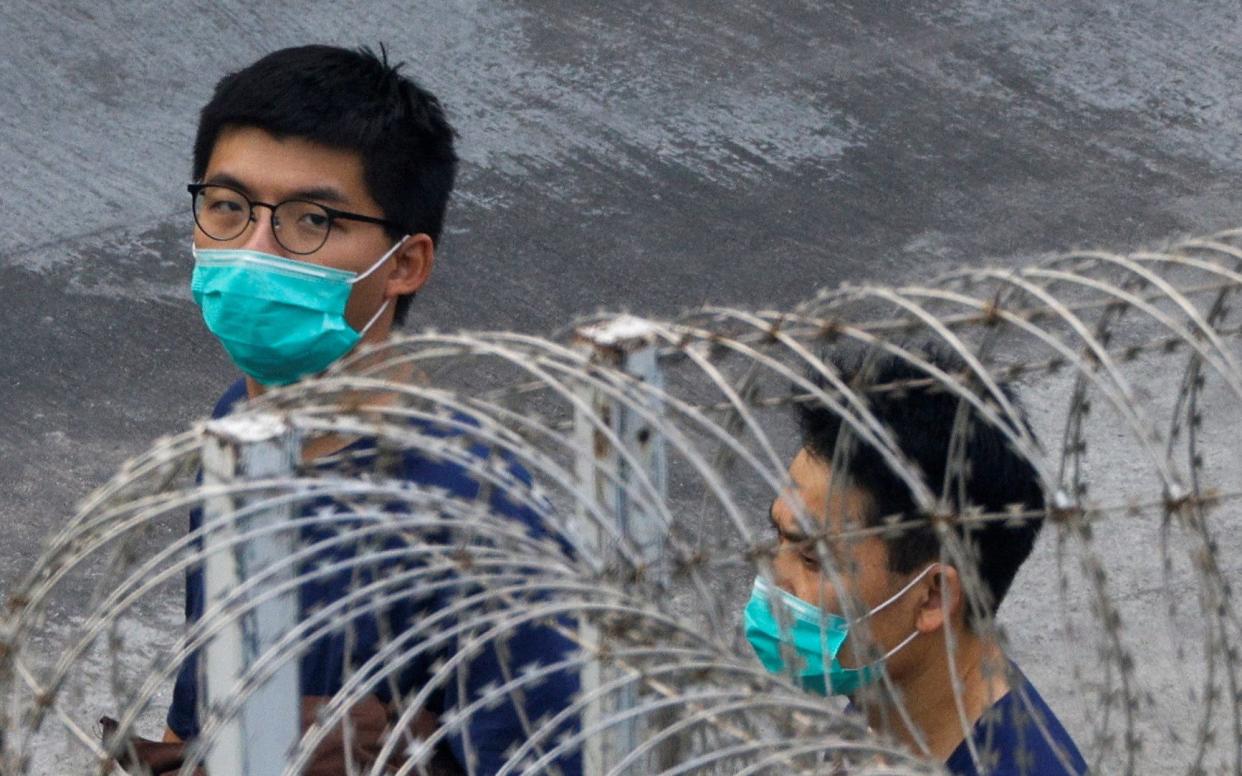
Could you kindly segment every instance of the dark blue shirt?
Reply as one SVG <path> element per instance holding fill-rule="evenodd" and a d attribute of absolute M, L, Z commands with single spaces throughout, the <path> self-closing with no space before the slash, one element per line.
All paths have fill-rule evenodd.
<path fill-rule="evenodd" d="M 1021 679 L 1008 692 L 988 709 L 972 728 L 970 739 L 974 742 L 980 758 L 980 770 L 976 768 L 966 740 L 962 742 L 946 762 L 947 770 L 956 776 L 1080 776 L 1087 772 L 1086 764 L 1075 743 L 1032 684 L 1015 668 L 1015 674 Z"/>
<path fill-rule="evenodd" d="M 429 593 L 416 590 L 379 613 L 348 614 L 348 623 L 315 641 L 299 662 L 302 695 L 332 695 L 341 689 L 346 665 L 357 666 L 376 654 L 384 631 L 394 638 L 419 618 L 447 609 L 462 593 L 452 585 L 440 585 Z M 505 752 L 524 742 L 527 736 L 518 711 L 530 721 L 551 716 L 570 704 L 579 686 L 577 672 L 552 673 L 542 684 L 523 687 L 523 708 L 519 710 L 512 699 L 474 710 L 464 733 L 448 737 L 455 757 L 464 765 L 466 745 L 476 754 L 475 773 L 493 774 L 505 760 Z M 506 673 L 493 647 L 483 649 L 467 664 L 464 689 L 451 679 L 431 697 L 426 707 L 436 713 L 466 706 L 489 689 L 501 685 L 529 664 L 547 665 L 570 656 L 575 647 L 551 628 L 535 625 L 518 628 L 506 643 Z M 470 500 L 478 496 L 479 483 L 457 464 L 409 449 L 403 451 L 398 473 L 408 482 Z M 187 740 L 197 734 L 197 652 L 186 661 L 177 678 L 166 723 L 174 733 Z M 380 681 L 372 689 L 382 702 L 392 701 L 394 692 L 403 695 L 427 685 L 438 663 L 454 654 L 454 639 L 439 649 L 421 653 L 395 672 L 396 682 Z M 306 579 L 300 586 L 300 606 L 304 615 L 337 600 L 360 583 L 357 568 Z M 550 536 L 545 520 L 534 509 L 512 503 L 496 488 L 490 499 L 491 510 L 520 522 L 532 537 Z M 193 567 L 186 574 L 186 623 L 196 622 L 204 610 L 204 589 L 201 568 Z M 222 417 L 247 395 L 241 379 L 224 394 L 213 411 L 213 418 Z M 315 557 L 315 562 L 348 560 L 359 548 L 339 541 Z M 339 533 L 330 528 L 304 526 L 301 540 L 309 545 L 333 539 Z M 420 433 L 446 438 L 459 432 L 418 423 Z M 558 764 L 566 775 L 581 772 L 577 756 L 561 759 Z M 375 443 L 360 439 L 346 450 L 365 457 Z M 510 460 L 510 473 L 529 486 L 530 475 Z M 190 531 L 201 527 L 202 513 L 195 509 L 190 516 Z M 302 510 L 303 517 L 312 515 L 325 504 L 320 499 Z M 478 444 L 473 453 L 485 461 L 488 449 Z"/>

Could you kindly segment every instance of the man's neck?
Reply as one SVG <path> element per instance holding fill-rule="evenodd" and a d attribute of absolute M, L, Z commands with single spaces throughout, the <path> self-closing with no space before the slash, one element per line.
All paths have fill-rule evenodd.
<path fill-rule="evenodd" d="M 336 453 L 354 443 L 359 438 L 354 435 L 329 434 L 310 438 L 302 443 L 302 461 L 307 462 Z M 387 394 L 368 392 L 364 395 L 350 393 L 340 398 L 341 407 L 357 406 L 364 404 L 368 406 L 382 406 L 395 402 L 396 394 Z M 379 320 L 364 337 L 359 345 L 376 345 L 388 339 L 391 329 L 391 320 Z M 401 364 L 392 369 L 383 370 L 374 377 L 400 382 L 411 380 L 414 370 L 411 364 Z M 245 376 L 248 399 L 253 400 L 264 394 L 268 388 L 251 377 Z M 367 357 L 352 366 L 359 371 L 375 366 Z"/>
<path fill-rule="evenodd" d="M 250 376 L 245 376 L 245 383 L 248 400 L 253 400 L 260 396 L 266 391 L 266 387 Z"/>
<path fill-rule="evenodd" d="M 336 453 L 353 443 L 357 437 L 337 434 L 331 434 L 306 439 L 302 442 L 301 453 L 301 460 L 305 463 Z M 253 400 L 264 394 L 268 388 L 247 375 L 245 380 L 249 400 Z"/>
<path fill-rule="evenodd" d="M 918 753 L 926 751 L 937 762 L 945 762 L 962 742 L 985 711 L 1008 691 L 1005 656 L 991 640 L 987 642 L 965 629 L 957 631 L 951 664 L 946 642 L 942 639 L 929 647 L 927 657 L 912 675 L 894 679 L 907 716 L 919 733 L 916 737 L 889 698 L 867 703 L 866 713 L 872 730 L 886 731 Z M 949 665 L 955 669 L 957 679 L 961 684 L 960 694 L 954 692 L 954 677 Z"/>

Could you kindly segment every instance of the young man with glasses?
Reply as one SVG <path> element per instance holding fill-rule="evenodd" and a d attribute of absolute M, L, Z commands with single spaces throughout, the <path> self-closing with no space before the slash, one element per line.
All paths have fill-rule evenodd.
<path fill-rule="evenodd" d="M 221 80 L 201 116 L 194 148 L 192 196 L 194 225 L 192 293 L 209 328 L 244 375 L 224 394 L 213 414 L 219 418 L 244 399 L 324 370 L 362 342 L 380 342 L 406 317 L 413 297 L 430 276 L 456 167 L 453 133 L 436 98 L 366 49 L 351 51 L 325 45 L 280 50 Z M 526 721 L 552 715 L 568 704 L 578 685 L 574 675 L 553 675 L 540 686 L 528 689 L 523 710 L 508 701 L 476 709 L 462 731 L 449 736 L 453 760 L 475 773 L 491 773 L 526 736 Z M 345 627 L 316 641 L 299 661 L 305 715 L 338 691 L 349 664 L 359 665 L 377 653 L 379 632 L 399 633 L 402 622 L 362 623 L 355 619 L 347 634 Z M 174 745 L 198 735 L 201 698 L 197 655 L 190 657 L 178 676 L 164 741 Z M 404 477 L 416 484 L 474 498 L 480 486 L 458 467 L 417 451 L 404 452 Z M 546 664 L 568 654 L 572 645 L 548 628 L 532 626 L 507 643 L 508 662 L 515 670 L 538 660 Z M 494 652 L 486 648 L 470 661 L 461 686 L 451 681 L 440 701 L 446 710 L 467 705 L 488 686 L 505 682 Z M 354 751 L 367 751 L 374 742 L 356 739 L 381 734 L 397 699 L 387 682 L 376 685 L 371 718 L 356 721 Z M 300 595 L 304 613 L 346 596 L 349 574 L 304 583 Z M 416 692 L 451 650 L 400 667 L 397 693 Z M 523 523 L 532 535 L 548 534 L 541 516 L 495 495 L 491 507 Z M 200 568 L 187 573 L 186 612 L 189 623 L 201 616 L 205 602 Z M 317 439 L 303 452 L 309 460 L 367 444 Z M 405 609 L 422 616 L 453 604 L 447 595 L 429 594 Z M 343 752 L 324 751 L 312 773 L 348 772 Z M 419 722 L 423 735 L 438 724 L 432 714 Z M 180 750 L 164 750 L 159 757 L 179 764 Z M 576 772 L 576 760 L 562 760 L 562 772 Z M 201 514 L 191 516 L 191 530 L 201 526 Z M 303 531 L 304 542 L 323 539 Z"/>

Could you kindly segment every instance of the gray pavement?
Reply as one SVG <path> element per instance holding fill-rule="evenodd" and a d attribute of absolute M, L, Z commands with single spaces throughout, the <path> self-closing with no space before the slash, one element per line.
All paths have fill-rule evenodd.
<path fill-rule="evenodd" d="M 544 334 L 599 306 L 663 315 L 706 302 L 790 306 L 820 286 L 861 279 L 910 280 L 965 262 L 1021 263 L 1044 253 L 1085 245 L 1125 248 L 1236 225 L 1242 178 L 1242 33 L 1236 2 L 893 2 L 453 3 L 3 2 L 0 6 L 0 345 L 0 520 L 8 537 L 0 556 L 0 590 L 26 569 L 41 540 L 64 521 L 75 503 L 153 439 L 204 415 L 233 375 L 189 301 L 187 177 L 195 116 L 218 77 L 277 47 L 308 42 L 387 45 L 394 58 L 441 97 L 459 131 L 464 165 L 439 266 L 411 316 L 411 326 L 506 328 Z"/>

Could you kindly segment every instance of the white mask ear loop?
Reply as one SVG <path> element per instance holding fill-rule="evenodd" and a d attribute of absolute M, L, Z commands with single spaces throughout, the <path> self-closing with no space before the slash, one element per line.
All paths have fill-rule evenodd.
<path fill-rule="evenodd" d="M 883 662 L 886 661 L 906 646 L 921 634 L 916 630 L 909 634 L 906 638 L 882 656 L 879 662 Z"/>
<path fill-rule="evenodd" d="M 351 285 L 355 284 L 364 279 L 373 273 L 381 266 L 403 245 L 410 235 L 406 234 L 396 243 L 367 270 L 349 281 Z M 386 299 L 371 318 L 358 333 L 361 336 L 365 335 L 388 307 L 390 300 Z"/>
<path fill-rule="evenodd" d="M 898 591 L 887 599 L 856 619 L 850 622 L 851 626 L 872 616 L 889 606 L 911 589 L 925 577 L 938 564 L 932 564 L 927 567 Z"/>
<path fill-rule="evenodd" d="M 408 239 L 410 235 L 406 234 L 396 243 L 367 270 L 348 281 L 351 285 L 359 282 L 373 273 L 389 259 L 404 243 Z"/>
<path fill-rule="evenodd" d="M 914 630 L 904 639 L 884 654 L 872 662 L 866 665 L 853 670 L 864 670 L 878 666 L 883 664 L 900 651 L 920 635 L 919 630 Z"/>
<path fill-rule="evenodd" d="M 369 321 L 364 326 L 359 332 L 360 337 L 366 334 L 367 332 L 379 318 L 388 306 L 390 300 L 386 299 Z"/>
<path fill-rule="evenodd" d="M 887 600 L 878 605 L 866 614 L 854 621 L 849 625 L 862 621 L 887 607 L 911 589 L 929 573 L 938 564 L 931 564 Z M 917 629 L 900 642 L 866 667 L 872 667 L 883 663 L 905 647 L 921 634 Z"/>

